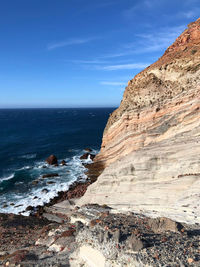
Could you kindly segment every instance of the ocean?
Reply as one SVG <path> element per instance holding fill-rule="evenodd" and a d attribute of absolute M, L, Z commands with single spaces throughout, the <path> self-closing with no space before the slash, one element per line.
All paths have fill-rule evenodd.
<path fill-rule="evenodd" d="M 0 212 L 4 213 L 29 214 L 24 210 L 29 206 L 35 206 L 45 204 L 60 191 L 67 190 L 70 184 L 79 179 L 85 179 L 85 169 L 80 159 L 80 155 L 84 154 L 84 149 L 88 147 L 92 149 L 95 154 L 99 151 L 102 139 L 103 132 L 110 113 L 115 109 L 113 108 L 73 108 L 69 109 L 0 109 Z M 46 158 L 53 153 L 58 158 L 59 162 L 64 159 L 68 165 L 59 167 L 50 166 L 45 162 Z M 60 176 L 45 179 L 41 176 L 50 173 L 56 173 Z M 84 161 L 90 161 L 90 158 Z"/>

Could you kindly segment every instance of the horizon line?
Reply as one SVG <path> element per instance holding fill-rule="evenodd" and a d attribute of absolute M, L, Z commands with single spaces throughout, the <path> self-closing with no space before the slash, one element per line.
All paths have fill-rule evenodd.
<path fill-rule="evenodd" d="M 79 106 L 75 106 L 73 107 L 0 107 L 0 110 L 11 109 L 76 109 L 74 108 L 79 109 L 98 108 L 118 108 L 118 106 L 86 106 L 80 107 L 82 106 L 77 107 Z"/>

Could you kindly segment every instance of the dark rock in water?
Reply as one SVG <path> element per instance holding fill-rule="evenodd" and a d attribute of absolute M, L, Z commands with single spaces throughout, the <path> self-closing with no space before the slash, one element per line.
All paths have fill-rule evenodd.
<path fill-rule="evenodd" d="M 7 208 L 8 206 L 9 205 L 5 204 L 4 203 L 3 208 Z"/>
<path fill-rule="evenodd" d="M 48 193 L 50 191 L 47 189 L 45 187 L 42 191 L 42 193 Z"/>
<path fill-rule="evenodd" d="M 84 151 L 88 152 L 92 152 L 92 149 L 88 148 L 85 148 Z"/>
<path fill-rule="evenodd" d="M 58 164 L 58 161 L 56 156 L 54 155 L 50 155 L 46 160 L 46 161 L 49 165 L 53 165 Z"/>
<path fill-rule="evenodd" d="M 64 160 L 62 160 L 60 164 L 64 166 L 66 166 L 66 161 Z"/>
<path fill-rule="evenodd" d="M 95 157 L 95 155 L 94 154 L 90 154 L 90 158 L 92 161 Z"/>
<path fill-rule="evenodd" d="M 16 206 L 14 207 L 16 208 L 24 206 L 21 204 Z"/>
<path fill-rule="evenodd" d="M 89 153 L 87 153 L 83 154 L 80 158 L 81 159 L 87 159 L 89 155 Z"/>
<path fill-rule="evenodd" d="M 56 183 L 52 181 L 48 181 L 47 184 L 54 184 Z"/>
<path fill-rule="evenodd" d="M 14 203 L 10 203 L 10 206 L 14 206 L 15 204 Z"/>
<path fill-rule="evenodd" d="M 56 173 L 51 173 L 47 174 L 45 174 L 41 177 L 43 178 L 47 178 L 56 177 L 60 176 Z"/>
<path fill-rule="evenodd" d="M 59 166 L 57 162 L 56 164 L 52 165 L 55 167 L 58 167 Z"/>
<path fill-rule="evenodd" d="M 26 211 L 33 211 L 35 209 L 31 206 L 28 206 L 26 209 Z"/>
<path fill-rule="evenodd" d="M 45 165 L 43 165 L 42 168 L 47 168 L 47 166 Z"/>
<path fill-rule="evenodd" d="M 90 156 L 91 161 L 92 160 L 96 157 L 95 156 L 94 154 L 87 153 L 83 154 L 80 158 L 81 159 L 88 159 Z"/>
<path fill-rule="evenodd" d="M 149 219 L 148 223 L 154 233 L 162 233 L 168 231 L 176 232 L 180 232 L 183 228 L 183 225 L 180 223 L 174 221 L 168 218 L 162 217 L 161 218 Z"/>
<path fill-rule="evenodd" d="M 38 199 L 38 197 L 36 196 L 32 199 Z"/>
<path fill-rule="evenodd" d="M 38 180 L 34 180 L 33 182 L 32 180 L 32 185 L 37 185 L 39 181 Z"/>

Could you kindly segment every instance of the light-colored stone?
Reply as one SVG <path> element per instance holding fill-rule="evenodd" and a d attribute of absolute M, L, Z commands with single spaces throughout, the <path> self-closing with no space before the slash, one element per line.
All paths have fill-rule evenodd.
<path fill-rule="evenodd" d="M 85 266 L 92 267 L 105 267 L 105 258 L 102 253 L 95 249 L 89 246 L 85 245 L 81 247 L 80 248 L 80 258 L 81 258 L 85 261 L 87 265 Z"/>
<path fill-rule="evenodd" d="M 104 163 L 106 168 L 95 183 L 90 185 L 86 193 L 78 203 L 78 205 L 89 203 L 107 204 L 119 211 L 132 211 L 141 212 L 151 216 L 168 217 L 177 221 L 192 223 L 200 223 L 200 98 L 200 18 L 195 23 L 191 24 L 159 60 L 137 75 L 127 86 L 120 107 L 111 114 L 104 132 L 101 150 L 94 160 Z"/>

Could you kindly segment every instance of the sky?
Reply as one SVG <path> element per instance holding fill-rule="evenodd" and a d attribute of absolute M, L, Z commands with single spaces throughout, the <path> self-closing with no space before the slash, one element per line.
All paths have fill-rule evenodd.
<path fill-rule="evenodd" d="M 0 0 L 0 108 L 73 107 L 115 107 L 119 105 L 128 82 L 139 72 L 159 58 L 170 44 L 182 33 L 189 23 L 200 17 L 200 0 L 88 0 Z"/>

